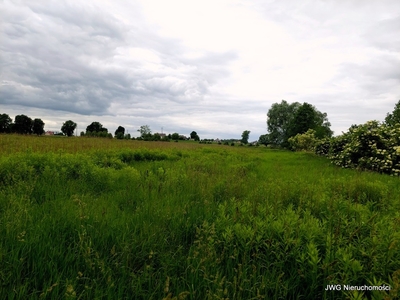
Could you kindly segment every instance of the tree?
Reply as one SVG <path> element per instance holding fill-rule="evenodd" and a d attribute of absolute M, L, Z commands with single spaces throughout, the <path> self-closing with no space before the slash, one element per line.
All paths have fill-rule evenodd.
<path fill-rule="evenodd" d="M 140 132 L 140 134 L 142 138 L 147 137 L 149 135 L 151 135 L 151 130 L 149 126 L 147 125 L 143 125 L 139 127 L 141 128 L 136 131 Z"/>
<path fill-rule="evenodd" d="M 297 134 L 301 134 L 305 133 L 308 129 L 314 129 L 316 126 L 317 121 L 316 120 L 316 114 L 314 109 L 313 106 L 307 103 L 303 103 L 296 111 L 288 126 L 288 135 L 289 137 L 293 137 L 297 135 Z"/>
<path fill-rule="evenodd" d="M 396 124 L 400 123 L 400 99 L 395 106 L 395 107 L 392 113 L 390 114 L 388 113 L 385 119 L 385 123 L 389 126 L 393 126 Z"/>
<path fill-rule="evenodd" d="M 125 128 L 121 126 L 119 126 L 115 132 L 115 136 L 116 136 L 120 133 L 122 134 L 122 138 L 124 136 L 125 132 Z"/>
<path fill-rule="evenodd" d="M 331 137 L 333 133 L 330 128 L 331 125 L 328 120 L 327 114 L 319 111 L 313 106 L 311 104 L 305 103 L 301 104 L 297 102 L 289 104 L 284 100 L 279 104 L 275 102 L 267 113 L 268 119 L 267 118 L 268 132 L 268 143 L 279 145 L 283 147 L 289 147 L 288 139 L 298 134 L 303 134 L 309 129 L 315 130 L 315 136 L 320 139 L 326 137 Z"/>
<path fill-rule="evenodd" d="M 32 132 L 35 134 L 40 135 L 44 134 L 44 126 L 45 124 L 41 119 L 37 118 L 33 120 L 32 125 Z"/>
<path fill-rule="evenodd" d="M 259 143 L 264 145 L 268 145 L 270 143 L 269 140 L 269 134 L 263 134 L 265 135 L 260 135 L 258 142 Z"/>
<path fill-rule="evenodd" d="M 198 132 L 192 131 L 190 134 L 190 138 L 196 140 L 194 141 L 199 141 L 200 139 L 200 138 L 197 133 Z"/>
<path fill-rule="evenodd" d="M 65 135 L 69 137 L 72 136 L 77 126 L 77 124 L 71 120 L 66 120 L 68 121 L 64 122 L 61 128 L 61 130 Z M 81 131 L 81 137 L 82 135 L 83 131 L 82 133 Z"/>
<path fill-rule="evenodd" d="M 108 129 L 103 127 L 103 125 L 101 123 L 97 122 L 92 122 L 86 129 L 86 133 L 90 132 L 93 133 L 98 133 L 103 132 L 108 133 Z M 106 135 L 107 137 L 107 134 Z"/>
<path fill-rule="evenodd" d="M 0 133 L 7 133 L 11 131 L 11 129 L 12 119 L 8 116 L 10 115 L 3 113 L 5 114 L 0 114 Z"/>
<path fill-rule="evenodd" d="M 161 139 L 161 137 L 159 133 L 155 133 L 152 138 L 152 140 L 156 141 L 160 141 Z"/>
<path fill-rule="evenodd" d="M 288 136 L 293 137 L 299 134 L 303 134 L 309 130 L 309 129 L 313 129 L 315 132 L 315 137 L 319 139 L 327 137 L 332 137 L 333 133 L 330 129 L 330 124 L 327 118 L 327 114 L 319 111 L 312 105 L 307 103 L 303 103 L 296 111 L 288 127 Z"/>
<path fill-rule="evenodd" d="M 179 140 L 179 136 L 180 138 L 179 133 L 174 133 L 171 135 L 171 139 L 173 140 L 177 140 L 175 141 Z"/>
<path fill-rule="evenodd" d="M 328 138 L 332 137 L 334 132 L 330 129 L 331 125 L 327 117 L 327 113 L 322 113 L 319 111 L 314 107 L 317 116 L 316 117 L 317 125 L 315 129 L 314 127 L 315 133 L 315 137 L 319 139 Z"/>
<path fill-rule="evenodd" d="M 17 115 L 15 118 L 14 126 L 13 128 L 16 133 L 25 134 L 31 134 L 32 132 L 32 119 L 25 115 Z"/>
<path fill-rule="evenodd" d="M 281 103 L 274 103 L 269 110 L 267 114 L 267 123 L 269 140 L 271 144 L 281 145 L 286 143 L 289 137 L 288 134 L 288 127 L 296 111 L 300 106 L 301 104 L 297 102 L 290 104 L 286 101 L 282 99 Z"/>
<path fill-rule="evenodd" d="M 248 144 L 248 142 L 250 131 L 246 130 L 244 132 L 243 130 L 242 136 L 241 143 L 246 144 Z"/>

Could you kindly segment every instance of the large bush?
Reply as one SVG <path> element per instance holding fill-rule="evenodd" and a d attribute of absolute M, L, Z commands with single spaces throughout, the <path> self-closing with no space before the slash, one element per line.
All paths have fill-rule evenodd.
<path fill-rule="evenodd" d="M 315 150 L 317 154 L 326 155 L 331 159 L 334 164 L 347 168 L 356 168 L 366 170 L 370 170 L 393 175 L 400 175 L 400 124 L 396 124 L 391 126 L 375 121 L 370 121 L 362 125 L 354 125 L 350 127 L 349 131 L 340 136 L 334 138 L 328 141 L 321 141 L 317 146 Z M 329 151 L 326 150 L 328 145 Z"/>

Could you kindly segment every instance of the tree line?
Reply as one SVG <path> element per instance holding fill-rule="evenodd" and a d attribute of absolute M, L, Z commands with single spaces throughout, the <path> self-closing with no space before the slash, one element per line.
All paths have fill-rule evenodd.
<path fill-rule="evenodd" d="M 0 114 L 0 133 L 10 133 L 29 134 L 33 134 L 40 135 L 44 134 L 44 127 L 45 123 L 41 119 L 37 118 L 33 120 L 25 115 L 17 115 L 13 123 L 9 115 L 4 113 L 5 114 Z"/>
<path fill-rule="evenodd" d="M 281 103 L 274 103 L 269 110 L 267 114 L 267 123 L 268 133 L 259 137 L 258 143 L 266 145 L 271 145 L 284 148 L 291 148 L 291 141 L 296 135 L 305 133 L 311 129 L 316 138 L 320 139 L 332 137 L 333 132 L 330 128 L 331 126 L 326 113 L 322 113 L 314 106 L 306 102 L 302 104 L 295 102 L 290 104 L 286 101 L 282 99 Z M 32 119 L 24 115 L 17 115 L 13 124 L 10 117 L 5 113 L 0 116 L 0 132 L 12 132 L 24 134 L 35 134 L 40 135 L 44 133 L 44 122 L 40 119 Z M 182 140 L 187 138 L 177 133 L 167 135 L 162 135 L 158 133 L 152 134 L 150 127 L 147 125 L 143 125 L 137 130 L 141 135 L 138 139 L 155 141 L 162 140 Z M 112 134 L 99 122 L 93 122 L 87 126 L 86 131 L 79 134 L 82 136 L 108 137 L 113 138 Z M 61 128 L 61 132 L 67 136 L 72 136 L 77 126 L 77 124 L 71 120 L 64 122 Z M 125 127 L 119 126 L 114 134 L 115 138 L 120 139 L 132 139 L 131 135 L 125 133 Z M 248 144 L 250 131 L 244 130 L 240 142 L 243 144 Z M 190 134 L 190 139 L 197 141 L 201 141 L 199 136 L 194 130 Z"/>
<path fill-rule="evenodd" d="M 7 133 L 30 134 L 42 135 L 45 133 L 44 128 L 45 123 L 39 118 L 33 120 L 29 117 L 25 115 L 17 115 L 13 121 L 9 115 L 4 113 L 5 114 L 0 114 L 0 133 Z M 149 141 L 172 140 L 176 140 L 174 141 L 191 139 L 196 141 L 200 141 L 200 138 L 196 131 L 192 131 L 189 138 L 176 132 L 175 133 L 166 135 L 158 133 L 152 133 L 149 125 L 142 125 L 137 131 L 141 134 L 137 139 Z M 113 138 L 113 135 L 99 122 L 95 121 L 86 127 L 86 131 L 81 131 L 80 136 Z M 62 124 L 61 129 L 62 134 L 69 137 L 74 135 L 77 125 L 78 124 L 71 120 L 67 120 Z M 114 137 L 118 139 L 135 139 L 129 133 L 125 133 L 125 128 L 119 125 L 114 134 Z"/>

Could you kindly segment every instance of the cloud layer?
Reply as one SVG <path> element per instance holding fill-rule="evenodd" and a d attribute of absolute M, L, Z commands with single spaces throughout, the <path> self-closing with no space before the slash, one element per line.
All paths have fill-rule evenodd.
<path fill-rule="evenodd" d="M 266 132 L 266 113 L 271 105 L 284 99 L 290 102 L 308 102 L 327 113 L 335 133 L 345 130 L 352 124 L 374 119 L 382 120 L 400 98 L 400 13 L 400 3 L 396 1 L 369 1 L 361 3 L 354 1 L 236 1 L 162 1 L 148 0 L 122 4 L 114 1 L 5 1 L 0 3 L 2 14 L 1 34 L 0 97 L 1 110 L 13 117 L 23 113 L 44 119 L 47 129 L 59 129 L 64 121 L 72 117 L 83 129 L 93 121 L 100 121 L 112 131 L 121 125 L 133 131 L 143 124 L 149 124 L 155 132 L 164 127 L 164 131 L 188 134 L 194 129 L 202 137 L 240 137 L 242 130 L 251 130 L 251 141 Z"/>

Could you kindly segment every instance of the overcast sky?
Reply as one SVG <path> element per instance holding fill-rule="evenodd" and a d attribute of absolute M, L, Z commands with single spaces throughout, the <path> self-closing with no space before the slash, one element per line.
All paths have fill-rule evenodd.
<path fill-rule="evenodd" d="M 112 132 L 120 125 L 136 136 L 140 125 L 148 124 L 153 132 L 178 133 L 188 135 L 194 130 L 203 138 L 239 138 L 244 130 L 250 130 L 251 141 L 266 133 L 266 114 L 271 105 L 284 99 L 289 102 L 308 102 L 322 112 L 326 112 L 336 135 L 348 129 L 352 124 L 360 124 L 373 119 L 382 121 L 400 99 L 400 0 L 351 1 L 325 0 L 316 1 L 280 0 L 168 0 L 119 1 L 113 0 L 80 1 L 0 0 L 0 113 L 8 113 L 12 119 L 19 114 L 25 114 L 32 118 L 41 118 L 45 123 L 45 130 L 60 130 L 63 122 L 70 119 L 78 123 L 78 131 L 84 131 L 91 122 L 99 121 Z"/>

